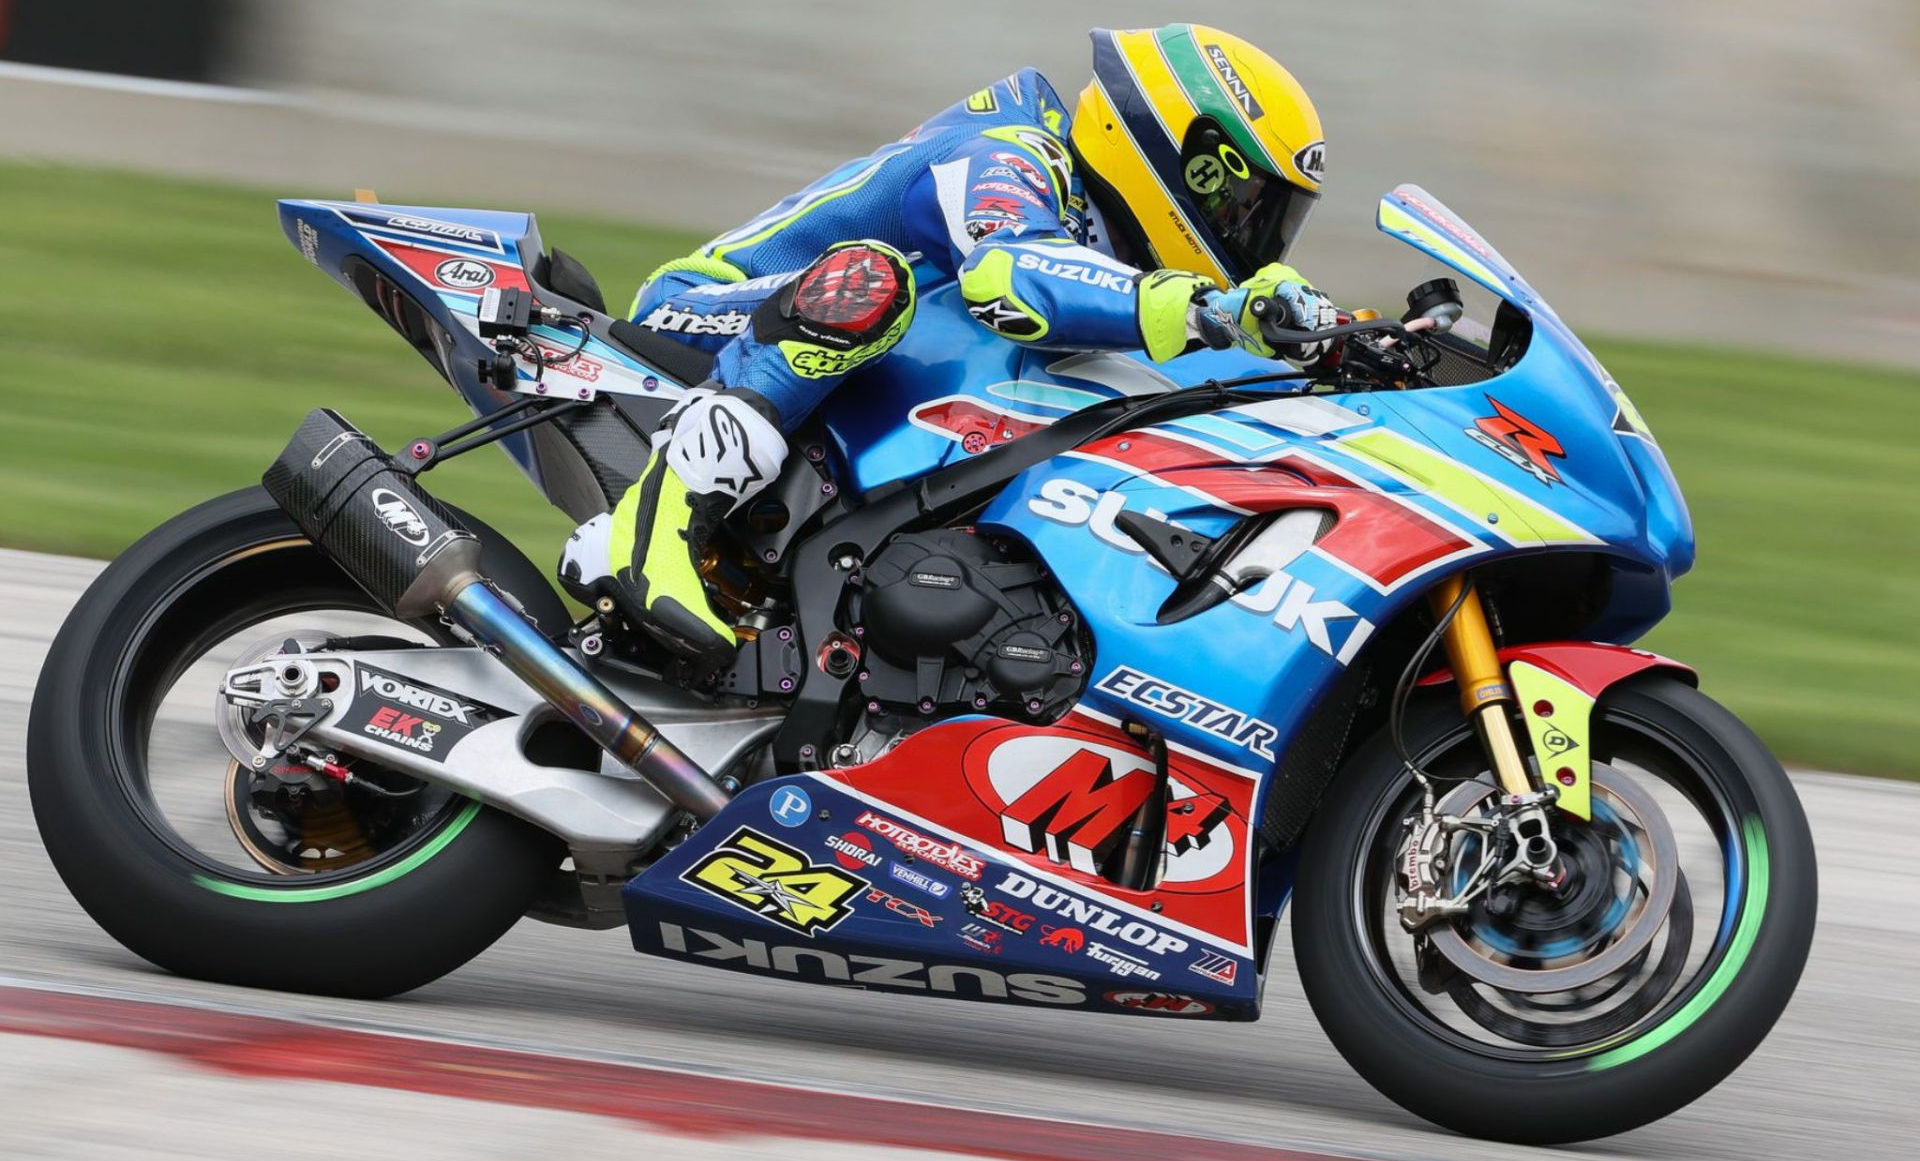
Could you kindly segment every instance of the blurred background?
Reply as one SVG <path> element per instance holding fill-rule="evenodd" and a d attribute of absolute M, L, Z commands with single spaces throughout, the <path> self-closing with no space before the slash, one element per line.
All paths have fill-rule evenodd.
<path fill-rule="evenodd" d="M 1373 201 L 1399 181 L 1420 182 L 1490 238 L 1592 343 L 1650 420 L 1690 498 L 1700 537 L 1700 567 L 1678 588 L 1676 616 L 1647 643 L 1701 666 L 1707 688 L 1748 718 L 1789 761 L 1868 773 L 1918 775 L 1920 430 L 1920 7 L 1907 0 L 1615 0 L 1464 0 L 1448 5 L 974 1 L 946 4 L 754 0 L 672 5 L 606 0 L 0 0 L 0 545 L 108 557 L 179 508 L 253 481 L 302 413 L 320 403 L 339 408 L 387 443 L 456 423 L 458 400 L 361 307 L 306 267 L 280 237 L 270 199 L 376 189 L 384 201 L 536 210 L 546 239 L 584 257 L 617 300 L 650 268 L 1018 66 L 1038 65 L 1069 95 L 1085 83 L 1088 29 L 1201 19 L 1255 40 L 1293 69 L 1315 97 L 1329 134 L 1329 184 L 1296 263 L 1344 303 L 1397 304 L 1404 266 L 1372 229 Z M 436 488 L 494 518 L 540 561 L 552 557 L 567 525 L 495 456 L 465 458 L 436 474 Z"/>

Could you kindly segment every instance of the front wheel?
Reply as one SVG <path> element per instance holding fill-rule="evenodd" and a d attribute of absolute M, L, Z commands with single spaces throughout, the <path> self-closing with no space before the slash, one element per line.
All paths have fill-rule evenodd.
<path fill-rule="evenodd" d="M 373 998 L 410 990 L 452 970 L 491 944 L 525 912 L 564 854 L 556 840 L 528 824 L 443 789 L 350 757 L 357 784 L 332 783 L 284 760 L 259 770 L 233 760 L 231 747 L 261 740 L 218 693 L 228 669 L 349 637 L 429 644 L 442 629 L 384 619 L 367 595 L 304 538 L 259 488 L 211 500 L 156 529 L 107 568 L 75 607 L 50 650 L 34 697 L 28 741 L 29 785 L 34 813 L 49 857 L 76 899 L 112 937 L 150 962 L 183 975 L 233 984 Z M 565 624 L 564 610 L 537 570 L 497 535 L 466 518 L 481 532 L 488 571 L 546 623 Z"/>
<path fill-rule="evenodd" d="M 1718 1084 L 1756 1048 L 1785 1008 L 1810 950 L 1816 907 L 1816 863 L 1804 813 L 1779 763 L 1737 717 L 1671 676 L 1649 675 L 1608 690 L 1593 711 L 1594 809 L 1588 823 L 1560 814 L 1552 826 L 1569 878 L 1552 889 L 1527 885 L 1481 895 L 1468 912 L 1409 935 L 1397 913 L 1410 816 L 1419 814 L 1419 792 L 1387 737 L 1373 738 L 1344 769 L 1306 840 L 1292 924 L 1303 987 L 1326 1033 L 1350 1064 L 1383 1094 L 1425 1119 L 1476 1137 L 1539 1145 L 1577 1141 L 1623 1132 L 1670 1114 Z M 1414 706 L 1405 735 L 1414 760 L 1435 776 L 1443 814 L 1484 812 L 1494 794 L 1479 744 L 1450 697 L 1435 697 Z M 1461 837 L 1451 855 L 1456 883 L 1468 883 L 1479 840 Z"/>

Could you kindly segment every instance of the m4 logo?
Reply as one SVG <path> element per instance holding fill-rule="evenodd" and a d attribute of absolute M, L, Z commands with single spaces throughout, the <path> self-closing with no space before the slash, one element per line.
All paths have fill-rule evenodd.
<path fill-rule="evenodd" d="M 682 873 L 681 879 L 728 902 L 809 937 L 822 930 L 830 930 L 853 912 L 849 899 L 870 887 L 867 882 L 836 868 L 813 864 L 799 851 L 743 825 L 720 846 Z"/>

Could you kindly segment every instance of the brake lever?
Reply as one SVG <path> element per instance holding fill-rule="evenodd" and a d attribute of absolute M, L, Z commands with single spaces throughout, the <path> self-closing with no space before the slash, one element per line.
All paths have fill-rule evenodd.
<path fill-rule="evenodd" d="M 1250 299 L 1247 306 L 1248 313 L 1256 320 L 1263 338 L 1272 346 L 1299 346 L 1356 335 L 1377 333 L 1403 337 L 1409 330 L 1408 324 L 1385 318 L 1354 322 L 1317 330 L 1298 330 L 1280 325 L 1275 319 L 1280 309 L 1271 297 L 1261 296 Z"/>

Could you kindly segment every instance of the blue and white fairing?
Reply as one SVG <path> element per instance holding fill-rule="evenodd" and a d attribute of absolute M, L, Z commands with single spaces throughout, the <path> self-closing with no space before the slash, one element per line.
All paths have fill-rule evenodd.
<path fill-rule="evenodd" d="M 1405 186 L 1381 203 L 1381 226 L 1509 300 L 1534 322 L 1532 341 L 1517 366 L 1483 383 L 1412 391 L 1285 397 L 1159 424 L 1062 455 L 1024 472 L 985 511 L 980 523 L 1019 535 L 1034 545 L 1083 615 L 1097 654 L 1084 707 L 1113 717 L 1158 720 L 1172 741 L 1230 763 L 1266 769 L 1296 735 L 1324 689 L 1358 656 L 1370 637 L 1443 577 L 1469 567 L 1524 554 L 1574 551 L 1598 555 L 1612 571 L 1611 600 L 1589 632 L 1595 639 L 1630 643 L 1668 611 L 1670 582 L 1692 565 L 1693 541 L 1687 513 L 1663 456 L 1629 401 L 1589 352 L 1499 255 L 1424 192 Z M 1175 583 L 1113 524 L 1118 511 L 1139 510 L 1217 536 L 1253 510 L 1283 505 L 1294 487 L 1314 506 L 1339 506 L 1343 522 L 1308 552 L 1225 605 L 1169 626 L 1155 620 Z M 1511 425 L 1510 415 L 1531 425 L 1512 447 L 1488 434 Z M 1252 504 L 1264 478 L 1272 481 L 1270 501 Z"/>

